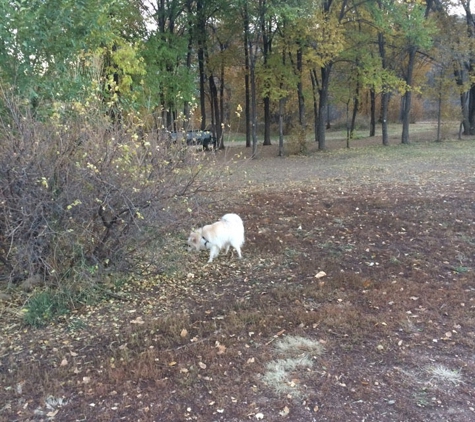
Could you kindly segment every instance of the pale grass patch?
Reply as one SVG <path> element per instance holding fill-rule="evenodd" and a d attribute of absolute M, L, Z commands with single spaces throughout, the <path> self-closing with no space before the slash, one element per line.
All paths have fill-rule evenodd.
<path fill-rule="evenodd" d="M 292 375 L 295 374 L 294 379 L 299 376 L 295 373 L 300 370 L 304 370 L 312 368 L 313 362 L 310 358 L 303 356 L 304 357 L 296 358 L 278 359 L 274 361 L 270 362 L 266 365 L 266 372 L 262 378 L 263 382 L 280 394 L 288 394 L 300 396 L 299 385 L 292 380 Z"/>
<path fill-rule="evenodd" d="M 456 386 L 463 383 L 461 374 L 460 370 L 453 370 L 446 367 L 442 365 L 433 365 L 426 367 L 426 371 L 431 377 L 429 381 L 430 382 L 434 381 L 442 383 L 450 383 Z"/>
<path fill-rule="evenodd" d="M 277 394 L 287 394 L 298 397 L 301 395 L 299 379 L 303 376 L 305 371 L 311 370 L 314 364 L 314 357 L 322 354 L 324 350 L 322 345 L 318 341 L 303 337 L 295 336 L 288 336 L 276 342 L 274 349 L 277 355 L 282 357 L 266 364 L 266 371 L 261 380 L 274 390 Z"/>
<path fill-rule="evenodd" d="M 308 338 L 297 336 L 286 336 L 281 340 L 276 343 L 275 348 L 278 353 L 291 356 L 304 353 L 312 355 L 320 355 L 323 353 L 324 349 L 321 343 L 315 340 Z"/>
<path fill-rule="evenodd" d="M 428 365 L 424 367 L 423 371 L 419 371 L 416 373 L 400 368 L 396 368 L 399 372 L 405 376 L 415 384 L 423 384 L 427 385 L 442 384 L 452 384 L 456 386 L 463 383 L 462 376 L 460 370 L 452 370 L 440 364 Z M 428 374 L 429 379 L 426 378 Z"/>

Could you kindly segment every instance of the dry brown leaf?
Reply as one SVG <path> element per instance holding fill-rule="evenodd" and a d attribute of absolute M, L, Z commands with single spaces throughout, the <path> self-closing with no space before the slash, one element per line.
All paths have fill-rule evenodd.
<path fill-rule="evenodd" d="M 287 407 L 289 406 L 285 406 L 279 413 L 280 416 L 284 417 L 288 416 L 288 415 L 290 411 L 291 410 Z"/>

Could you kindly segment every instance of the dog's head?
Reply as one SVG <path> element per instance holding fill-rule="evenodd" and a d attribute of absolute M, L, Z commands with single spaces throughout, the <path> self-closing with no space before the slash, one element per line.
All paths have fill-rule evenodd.
<path fill-rule="evenodd" d="M 201 230 L 195 230 L 190 233 L 190 234 L 187 241 L 188 247 L 188 251 L 190 251 L 194 250 L 199 251 L 201 247 Z"/>

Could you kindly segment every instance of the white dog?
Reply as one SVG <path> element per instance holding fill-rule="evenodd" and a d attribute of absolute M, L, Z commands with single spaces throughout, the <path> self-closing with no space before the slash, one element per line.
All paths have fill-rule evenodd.
<path fill-rule="evenodd" d="M 244 228 L 242 220 L 237 214 L 231 213 L 225 215 L 218 221 L 210 225 L 206 225 L 199 229 L 191 232 L 187 242 L 189 247 L 188 250 L 203 250 L 210 249 L 210 254 L 208 263 L 211 263 L 215 257 L 217 257 L 221 249 L 225 248 L 227 254 L 230 246 L 234 247 L 240 259 L 242 257 L 241 252 L 241 248 L 244 243 Z"/>

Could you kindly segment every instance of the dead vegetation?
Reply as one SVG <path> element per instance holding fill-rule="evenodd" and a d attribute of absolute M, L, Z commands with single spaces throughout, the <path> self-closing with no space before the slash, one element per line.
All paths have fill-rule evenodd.
<path fill-rule="evenodd" d="M 15 421 L 51 420 L 208 421 L 281 420 L 304 421 L 467 421 L 475 418 L 475 280 L 474 167 L 472 159 L 475 147 L 469 142 L 377 150 L 367 149 L 298 158 L 274 158 L 234 164 L 221 186 L 229 191 L 226 202 L 197 204 L 196 223 L 206 222 L 226 211 L 237 212 L 244 219 L 247 234 L 242 261 L 222 255 L 208 266 L 207 257 L 183 252 L 188 228 L 167 235 L 153 256 L 161 262 L 162 274 L 134 279 L 110 286 L 117 298 L 75 310 L 44 329 L 26 328 L 13 313 L 22 314 L 16 296 L 2 303 L 0 353 L 0 419 Z"/>

